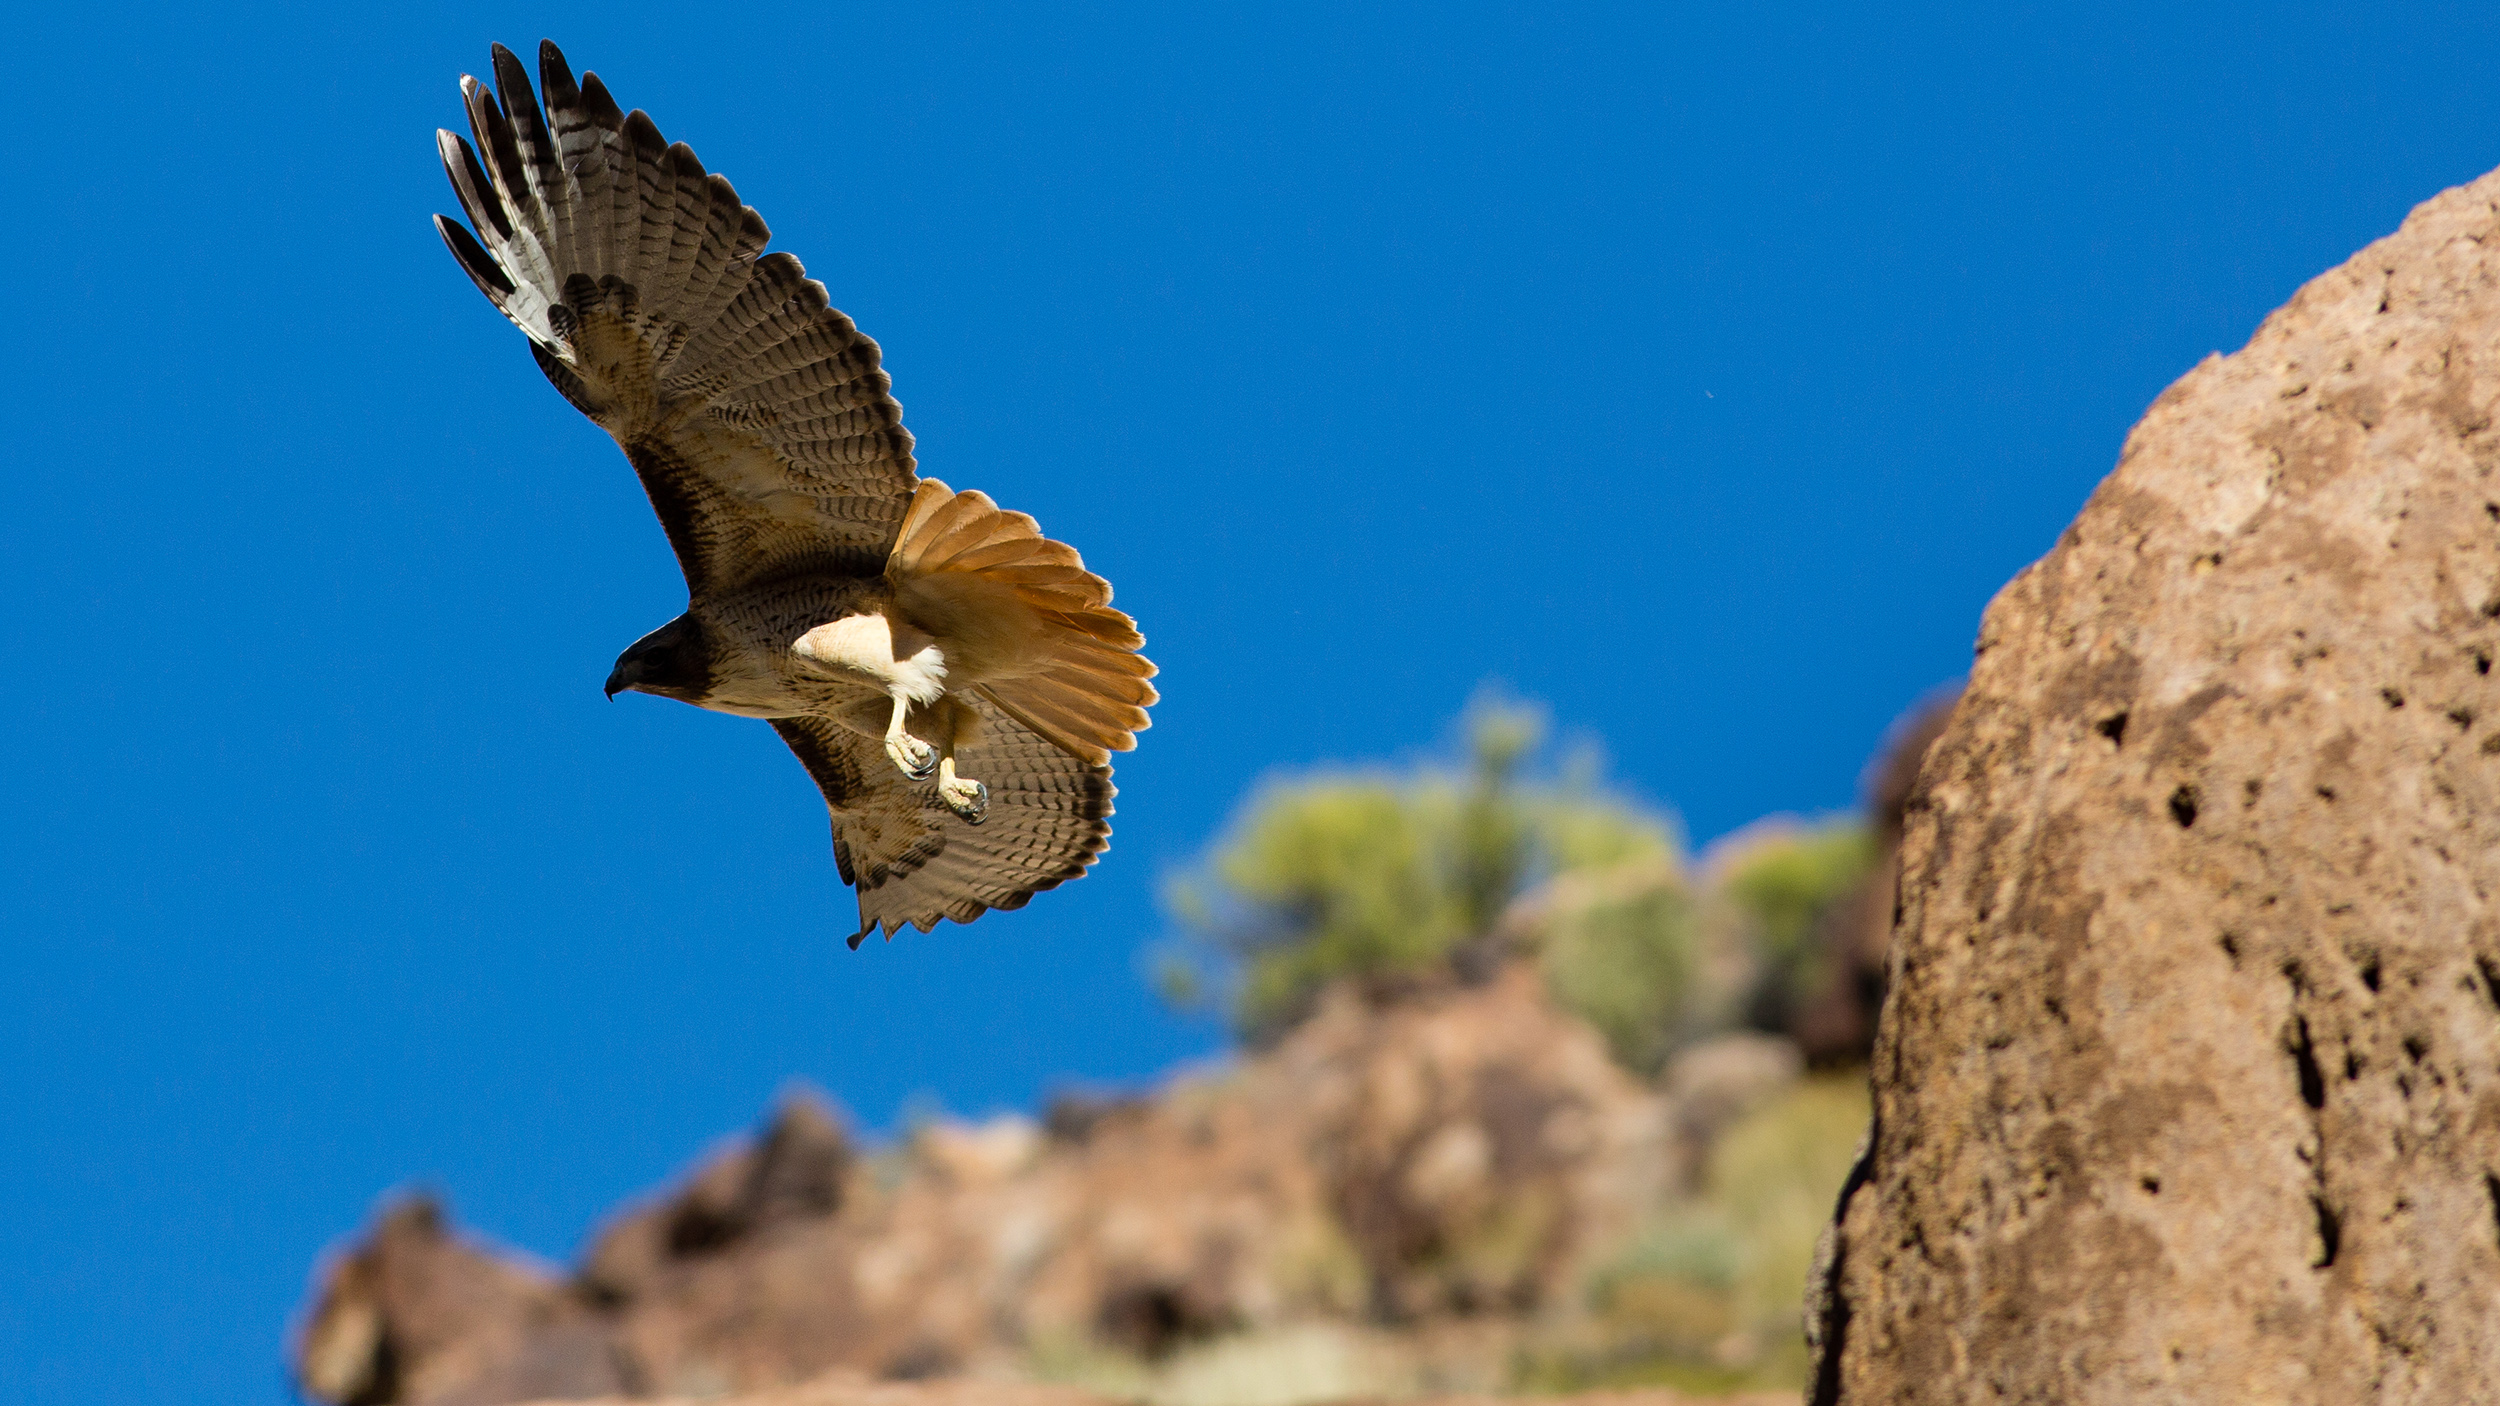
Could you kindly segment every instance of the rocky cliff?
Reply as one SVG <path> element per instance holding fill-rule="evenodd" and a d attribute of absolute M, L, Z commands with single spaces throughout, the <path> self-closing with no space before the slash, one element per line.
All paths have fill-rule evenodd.
<path fill-rule="evenodd" d="M 2427 202 L 2397 232 L 2301 290 L 2236 356 L 2208 359 L 2157 400 L 2078 520 L 1986 613 L 1968 691 L 1909 796 L 1890 998 L 1876 1052 L 1877 1126 L 1840 1209 L 1819 1304 L 1817 1402 L 2470 1402 L 2500 1393 L 2500 726 L 2500 433 L 2500 174 Z"/>

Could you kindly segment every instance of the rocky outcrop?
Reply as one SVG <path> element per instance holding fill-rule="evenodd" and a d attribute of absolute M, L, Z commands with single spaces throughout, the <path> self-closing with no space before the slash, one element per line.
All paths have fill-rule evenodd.
<path fill-rule="evenodd" d="M 1986 612 L 1971 680 L 1909 801 L 1889 1000 L 1876 1054 L 1877 1122 L 1826 1248 L 1815 1402 L 2469 1402 L 2500 1393 L 2500 686 L 2500 432 L 2500 175 L 2429 201 L 2397 233 L 2307 286 L 2236 355 L 2204 362 L 2157 400 L 2077 522 Z"/>
<path fill-rule="evenodd" d="M 704 1400 L 706 1406 L 1118 1406 L 1122 1399 L 1071 1387 L 972 1379 L 926 1382 L 875 1381 L 844 1374 L 835 1374 L 803 1385 Z M 1450 1396 L 1411 1399 L 1408 1406 L 1541 1406 L 1567 1401 L 1573 1406 L 1699 1406 L 1703 1399 L 1664 1389 L 1580 1393 L 1568 1397 Z M 1793 1393 L 1758 1393 L 1732 1397 L 1715 1395 L 1706 1399 L 1709 1406 L 1793 1406 Z M 693 1406 L 689 1398 L 661 1402 L 641 1401 L 638 1406 Z M 625 1406 L 624 1400 L 612 1398 L 583 1406 Z"/>
<path fill-rule="evenodd" d="M 422 1198 L 401 1203 L 385 1214 L 356 1252 L 328 1266 L 323 1289 L 299 1339 L 295 1373 L 306 1395 L 348 1406 L 376 1406 L 404 1400 L 470 1406 L 551 1396 L 595 1396 L 631 1387 L 616 1369 L 604 1326 L 586 1304 L 564 1291 L 543 1272 L 455 1236 L 432 1200 Z"/>
<path fill-rule="evenodd" d="M 1694 1180 L 1695 1138 L 1659 1095 L 1616 1067 L 1593 1031 L 1553 1009 L 1533 968 L 1521 965 L 1482 986 L 1416 992 L 1378 1007 L 1341 988 L 1282 1043 L 1231 1071 L 1180 1082 L 1149 1100 L 1066 1104 L 1042 1127 L 1018 1119 L 924 1127 L 901 1152 L 855 1156 L 829 1112 L 804 1098 L 788 1104 L 762 1139 L 697 1171 L 681 1188 L 612 1222 L 568 1279 L 484 1253 L 449 1233 L 430 1206 L 404 1206 L 325 1272 L 297 1352 L 300 1381 L 316 1398 L 373 1405 L 757 1391 L 841 1371 L 884 1379 L 1012 1373 L 1039 1355 L 1111 1349 L 1150 1363 L 1204 1337 L 1313 1321 L 1361 1322 L 1424 1333 L 1446 1324 L 1489 1386 L 1508 1368 L 1504 1330 L 1561 1301 L 1670 1189 Z M 1725 1122 L 1795 1079 L 1794 1051 L 1749 1046 L 1693 1067 L 1694 1118 Z"/>

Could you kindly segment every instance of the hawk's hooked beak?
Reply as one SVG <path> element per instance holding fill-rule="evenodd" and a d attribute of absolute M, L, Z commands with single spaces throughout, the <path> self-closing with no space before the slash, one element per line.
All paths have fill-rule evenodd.
<path fill-rule="evenodd" d="M 709 671 L 704 662 L 705 638 L 700 625 L 684 615 L 635 642 L 620 655 L 604 687 L 609 699 L 621 692 L 637 691 L 671 699 L 698 700 L 707 695 Z"/>

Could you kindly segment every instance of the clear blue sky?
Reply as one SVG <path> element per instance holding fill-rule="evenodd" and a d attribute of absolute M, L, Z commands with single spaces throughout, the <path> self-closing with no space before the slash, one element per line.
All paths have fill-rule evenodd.
<path fill-rule="evenodd" d="M 0 1400 L 34 1403 L 279 1402 L 282 1330 L 314 1259 L 395 1185 L 441 1187 L 467 1224 L 552 1257 L 803 1076 L 879 1127 L 915 1097 L 967 1112 L 1032 1105 L 1062 1080 L 1129 1081 L 1220 1046 L 1218 1031 L 1161 1012 L 1137 972 L 1159 878 L 1194 855 L 1265 772 L 1430 745 L 1481 678 L 1498 676 L 1609 742 L 1620 777 L 1709 838 L 1770 810 L 1842 807 L 1884 723 L 1921 690 L 1962 670 L 1981 605 L 2055 538 L 2160 388 L 2433 193 L 2500 163 L 2500 10 L 2305 6 L 1555 6 L 714 7 L 431 5 L 422 19 L 235 6 L 55 5 L 11 20 L 8 416 L 0 560 L 15 678 L 0 697 Z M 556 396 L 440 247 L 426 216 L 451 207 L 430 135 L 458 118 L 454 79 L 547 34 L 726 175 L 885 350 L 927 470 L 1031 512 L 1114 580 L 1165 671 L 1155 729 L 1123 764 L 1115 847 L 1093 877 L 1010 914 L 853 953 L 817 796 L 765 727 L 599 688 L 618 649 L 680 608 L 683 586 L 622 456 Z"/>

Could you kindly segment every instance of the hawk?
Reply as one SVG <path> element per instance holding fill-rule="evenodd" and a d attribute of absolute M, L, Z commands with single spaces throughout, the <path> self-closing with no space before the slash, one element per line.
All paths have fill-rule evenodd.
<path fill-rule="evenodd" d="M 1157 696 L 1139 632 L 1076 552 L 982 494 L 921 477 L 878 351 L 788 252 L 766 253 L 767 224 L 682 143 L 668 143 L 643 111 L 621 112 L 595 73 L 576 78 L 550 41 L 538 53 L 543 106 L 512 52 L 493 46 L 494 87 L 461 78 L 472 141 L 439 131 L 438 151 L 469 225 L 438 214 L 435 226 L 479 290 L 525 334 L 538 367 L 570 403 L 615 438 L 640 479 L 686 578 L 686 611 L 624 650 L 605 686 L 609 695 L 632 690 L 770 722 L 814 779 L 829 810 L 837 869 L 857 891 L 860 924 L 849 940 L 1024 906 L 1032 894 L 1080 876 L 1108 844 L 1112 752 L 1130 750 Z"/>

